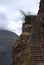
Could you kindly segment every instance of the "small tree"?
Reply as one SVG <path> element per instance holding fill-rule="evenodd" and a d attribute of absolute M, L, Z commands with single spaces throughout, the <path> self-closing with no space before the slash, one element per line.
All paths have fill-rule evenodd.
<path fill-rule="evenodd" d="M 23 22 L 27 23 L 34 20 L 36 16 L 37 15 L 32 15 L 31 12 L 25 13 L 23 12 L 25 11 L 20 10 L 23 16 Z"/>

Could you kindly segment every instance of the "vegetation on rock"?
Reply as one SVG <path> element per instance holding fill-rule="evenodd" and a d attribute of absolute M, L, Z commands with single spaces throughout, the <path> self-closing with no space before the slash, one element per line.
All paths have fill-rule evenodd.
<path fill-rule="evenodd" d="M 31 29 L 32 27 L 31 27 L 31 24 L 29 24 L 31 21 L 30 20 L 33 19 L 34 16 L 33 15 L 27 15 L 25 16 L 25 19 L 24 19 L 25 23 L 23 23 L 23 29 L 24 31 L 22 32 L 22 34 L 20 35 L 20 38 L 16 41 L 16 44 L 14 45 L 14 47 L 13 47 L 13 53 L 12 53 L 12 57 L 13 57 L 13 64 L 12 65 L 35 65 L 35 63 L 34 62 L 33 63 L 31 58 L 31 52 L 30 52 L 30 36 L 31 36 L 32 32 L 31 32 Z M 27 20 L 29 21 L 27 22 Z M 25 24 L 27 22 L 27 24 Z M 28 22 L 30 22 L 28 23 Z M 25 25 L 24 25 L 25 24 Z M 29 31 L 28 31 L 29 30 Z"/>

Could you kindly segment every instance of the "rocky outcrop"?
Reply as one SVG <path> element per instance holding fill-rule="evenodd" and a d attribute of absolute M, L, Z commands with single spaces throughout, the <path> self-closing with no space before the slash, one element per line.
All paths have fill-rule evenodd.
<path fill-rule="evenodd" d="M 13 60 L 12 65 L 36 65 L 34 64 L 39 65 L 44 65 L 44 0 L 42 0 L 40 1 L 40 5 L 39 8 L 40 6 L 37 16 L 30 15 L 26 15 L 25 18 L 25 23 L 23 23 L 22 31 L 22 35 L 21 33 L 19 40 L 17 40 L 17 41 L 13 48 L 13 53 L 12 54 Z"/>
<path fill-rule="evenodd" d="M 37 13 L 44 13 L 44 0 L 41 0 L 40 3 L 39 8 L 39 12 Z"/>
<path fill-rule="evenodd" d="M 30 43 L 31 49 L 30 47 L 31 51 L 30 49 L 31 53 L 32 61 L 35 61 L 33 62 L 37 63 L 37 65 L 39 64 L 39 65 L 41 64 L 39 63 L 44 64 L 44 3 L 43 5 L 44 1 L 44 0 L 41 0 L 40 3 L 39 10 L 36 18 L 35 19 L 34 23 L 33 21 L 33 25 L 32 29 L 33 27 L 32 34 L 32 35 Z"/>
<path fill-rule="evenodd" d="M 32 63 L 30 51 L 30 40 L 32 32 L 31 34 L 32 26 L 31 22 L 32 24 L 31 19 L 31 17 L 34 21 L 33 17 L 34 17 L 36 17 L 32 15 L 32 18 L 30 15 L 29 18 L 29 23 L 27 18 L 25 21 L 25 23 L 23 23 L 22 31 L 23 31 L 21 35 L 20 34 L 20 38 L 16 41 L 16 43 L 13 47 L 12 57 L 13 59 L 12 65 L 26 65 L 35 64 L 33 63 Z M 26 17 L 28 17 L 27 15 Z"/>
<path fill-rule="evenodd" d="M 13 47 L 13 64 L 12 65 L 27 65 L 27 59 L 26 59 L 26 54 L 27 52 L 26 51 L 27 50 L 27 41 L 26 41 L 28 39 L 28 36 L 25 36 L 25 35 L 21 35 L 21 40 L 18 40 L 18 43 L 15 45 L 15 47 Z M 29 50 L 28 50 L 28 53 L 29 53 Z M 26 37 L 24 38 L 24 36 Z M 29 43 L 28 44 L 29 45 Z M 27 39 L 26 39 L 27 38 Z M 26 39 L 26 40 L 25 39 Z"/>

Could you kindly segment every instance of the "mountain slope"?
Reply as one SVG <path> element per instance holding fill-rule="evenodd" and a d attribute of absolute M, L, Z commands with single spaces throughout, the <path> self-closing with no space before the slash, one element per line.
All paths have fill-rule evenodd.
<path fill-rule="evenodd" d="M 4 30 L 0 30 L 0 65 L 10 65 L 11 64 L 11 60 L 12 58 L 11 57 L 12 47 L 16 41 L 16 40 L 18 37 L 18 35 L 10 31 Z"/>

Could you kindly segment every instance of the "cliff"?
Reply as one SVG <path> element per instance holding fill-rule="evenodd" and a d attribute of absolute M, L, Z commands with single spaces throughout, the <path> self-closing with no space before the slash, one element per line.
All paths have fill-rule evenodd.
<path fill-rule="evenodd" d="M 23 23 L 22 32 L 22 34 L 21 34 L 19 39 L 17 40 L 15 45 L 13 47 L 12 56 L 13 60 L 12 65 L 30 65 L 35 63 L 33 62 L 32 62 L 30 50 L 30 42 L 31 36 L 32 32 L 31 34 L 32 26 L 32 21 L 34 21 L 34 18 L 37 16 L 30 15 L 26 15 L 25 18 L 25 23 Z M 29 20 L 28 21 L 28 19 L 29 19 Z"/>
<path fill-rule="evenodd" d="M 13 59 L 12 65 L 44 65 L 44 0 L 42 0 L 40 1 L 39 10 L 37 16 L 31 15 L 26 15 L 24 21 L 25 19 L 25 23 L 23 23 L 22 32 L 22 33 L 19 38 L 16 42 L 16 43 L 13 47 L 12 57 Z"/>

